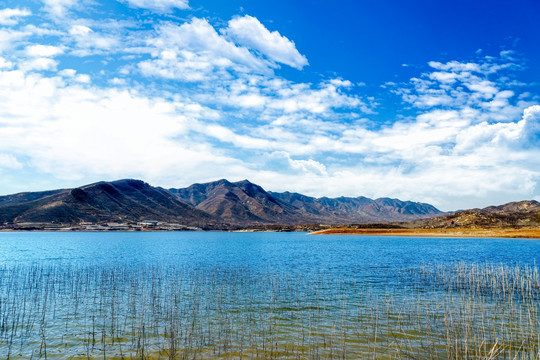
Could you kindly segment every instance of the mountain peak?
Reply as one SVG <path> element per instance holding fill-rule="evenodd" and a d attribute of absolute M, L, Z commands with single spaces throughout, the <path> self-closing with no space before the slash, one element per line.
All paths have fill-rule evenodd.
<path fill-rule="evenodd" d="M 245 180 L 242 180 L 234 182 L 232 183 L 238 186 L 255 186 L 261 188 L 260 186 L 254 183 L 253 183 L 247 179 L 243 179 Z"/>

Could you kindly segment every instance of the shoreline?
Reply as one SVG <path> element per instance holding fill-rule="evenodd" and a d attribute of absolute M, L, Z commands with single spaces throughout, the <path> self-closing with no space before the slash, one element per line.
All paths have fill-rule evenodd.
<path fill-rule="evenodd" d="M 398 236 L 421 237 L 447 237 L 470 238 L 517 238 L 540 239 L 540 228 L 506 229 L 473 229 L 469 228 L 457 229 L 364 229 L 342 228 L 333 228 L 312 232 L 309 235 L 354 235 L 377 236 Z"/>
<path fill-rule="evenodd" d="M 540 239 L 540 228 L 457 228 L 430 229 L 416 228 L 330 228 L 319 230 L 309 231 L 309 229 L 262 229 L 258 228 L 238 229 L 228 229 L 162 228 L 158 227 L 154 228 L 120 228 L 86 229 L 78 227 L 76 228 L 18 228 L 6 228 L 0 229 L 0 233 L 5 232 L 92 232 L 96 233 L 103 232 L 212 232 L 235 232 L 239 233 L 252 232 L 307 232 L 308 235 L 345 235 L 368 236 L 400 236 L 407 237 L 480 238 L 505 238 Z"/>

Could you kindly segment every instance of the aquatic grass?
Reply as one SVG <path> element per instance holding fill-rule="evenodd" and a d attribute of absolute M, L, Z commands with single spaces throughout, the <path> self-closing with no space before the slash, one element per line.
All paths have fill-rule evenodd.
<path fill-rule="evenodd" d="M 334 278 L 323 273 L 311 274 L 278 273 L 271 271 L 254 271 L 244 268 L 188 268 L 180 266 L 120 265 L 116 266 L 38 265 L 0 265 L 0 358 L 10 359 L 348 359 L 540 359 L 540 322 L 538 312 L 540 282 L 536 266 L 458 263 L 454 264 L 428 264 L 402 272 L 399 281 L 386 284 L 355 278 Z"/>

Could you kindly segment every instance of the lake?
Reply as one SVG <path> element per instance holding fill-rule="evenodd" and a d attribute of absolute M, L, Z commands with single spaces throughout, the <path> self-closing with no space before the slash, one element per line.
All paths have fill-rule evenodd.
<path fill-rule="evenodd" d="M 268 359 L 447 358 L 540 358 L 540 319 L 538 306 L 540 283 L 536 262 L 540 259 L 540 240 L 522 239 L 474 239 L 350 236 L 310 236 L 304 233 L 154 232 L 59 233 L 55 232 L 0 233 L 0 357 L 17 359 L 44 358 L 102 359 L 107 358 L 183 359 L 244 358 Z"/>

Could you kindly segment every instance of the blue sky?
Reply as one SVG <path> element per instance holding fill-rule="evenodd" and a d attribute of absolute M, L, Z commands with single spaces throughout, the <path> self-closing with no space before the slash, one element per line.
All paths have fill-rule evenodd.
<path fill-rule="evenodd" d="M 347 196 L 390 197 L 431 203 L 444 210 L 486 206 L 511 201 L 540 198 L 540 28 L 537 24 L 540 4 L 532 0 L 504 1 L 315 1 L 79 0 L 0 1 L 0 194 L 76 186 L 101 180 L 137 177 L 157 186 L 177 187 L 224 178 L 231 180 L 250 179 L 271 191 L 295 191 L 315 196 Z"/>

